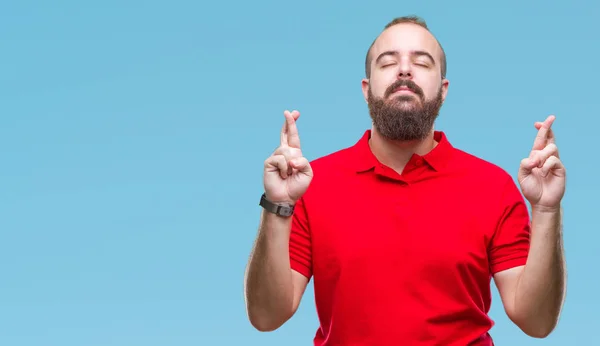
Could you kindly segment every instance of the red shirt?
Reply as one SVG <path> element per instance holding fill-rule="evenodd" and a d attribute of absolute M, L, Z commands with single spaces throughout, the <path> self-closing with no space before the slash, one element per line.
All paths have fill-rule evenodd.
<path fill-rule="evenodd" d="M 509 174 L 499 167 L 453 147 L 442 132 L 434 133 L 438 145 L 425 156 L 414 155 L 401 175 L 379 163 L 372 153 L 368 143 L 370 129 L 355 145 L 313 161 L 314 179 L 295 209 L 290 243 L 291 268 L 314 281 L 316 305 L 320 325 L 314 338 L 314 345 L 343 346 L 433 345 L 456 346 L 493 344 L 488 332 L 494 323 L 488 316 L 491 302 L 491 279 L 493 274 L 526 263 L 529 247 L 530 224 L 528 211 L 523 198 Z"/>

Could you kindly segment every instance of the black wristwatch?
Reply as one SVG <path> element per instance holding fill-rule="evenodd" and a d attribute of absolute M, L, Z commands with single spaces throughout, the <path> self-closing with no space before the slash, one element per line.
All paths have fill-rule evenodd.
<path fill-rule="evenodd" d="M 267 211 L 275 214 L 279 216 L 288 217 L 293 215 L 294 205 L 286 204 L 276 204 L 267 200 L 266 198 L 266 194 L 263 193 L 260 200 L 259 205 L 263 207 Z"/>

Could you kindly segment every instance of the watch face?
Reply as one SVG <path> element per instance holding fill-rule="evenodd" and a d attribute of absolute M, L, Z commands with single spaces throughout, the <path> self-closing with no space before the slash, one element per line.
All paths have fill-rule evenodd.
<path fill-rule="evenodd" d="M 293 209 L 288 207 L 280 207 L 278 214 L 282 216 L 291 216 L 293 213 Z"/>

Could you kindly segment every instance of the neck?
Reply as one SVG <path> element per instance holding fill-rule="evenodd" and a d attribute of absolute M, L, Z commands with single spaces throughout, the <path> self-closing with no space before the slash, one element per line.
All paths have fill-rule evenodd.
<path fill-rule="evenodd" d="M 434 133 L 433 128 L 427 136 L 427 137 L 421 140 L 409 141 L 396 141 L 387 139 L 381 136 L 375 128 L 372 128 L 371 135 L 369 142 L 371 150 L 376 158 L 383 164 L 393 169 L 400 175 L 411 158 L 413 154 L 416 154 L 422 156 L 430 152 L 437 144 L 434 138 Z"/>

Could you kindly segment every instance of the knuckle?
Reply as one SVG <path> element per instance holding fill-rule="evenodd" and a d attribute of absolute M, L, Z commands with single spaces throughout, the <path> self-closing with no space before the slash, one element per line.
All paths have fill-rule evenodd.
<path fill-rule="evenodd" d="M 280 155 L 284 157 L 285 157 L 285 159 L 289 160 L 301 157 L 302 153 L 300 149 L 288 147 L 278 147 L 273 154 L 274 155 Z"/>
<path fill-rule="evenodd" d="M 283 155 L 277 154 L 275 154 L 271 156 L 264 161 L 264 165 L 267 166 L 272 165 L 276 165 L 282 162 L 285 162 L 285 157 L 284 159 Z"/>
<path fill-rule="evenodd" d="M 274 160 L 276 160 L 276 162 L 281 163 L 286 161 L 286 160 L 285 156 L 281 154 L 276 154 L 278 155 L 274 155 Z"/>
<path fill-rule="evenodd" d="M 286 151 L 287 153 L 288 148 L 285 146 L 281 146 L 277 148 L 274 153 L 276 155 L 285 155 Z"/>

